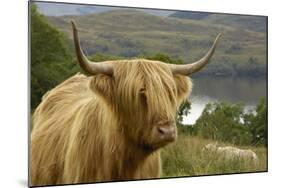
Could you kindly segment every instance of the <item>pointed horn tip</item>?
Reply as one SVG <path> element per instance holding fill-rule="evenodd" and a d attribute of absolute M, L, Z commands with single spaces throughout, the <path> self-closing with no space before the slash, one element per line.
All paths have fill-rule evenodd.
<path fill-rule="evenodd" d="M 76 25 L 74 21 L 75 20 L 72 20 L 70 21 L 72 26 L 74 30 L 77 30 Z"/>
<path fill-rule="evenodd" d="M 216 40 L 218 40 L 222 35 L 222 33 L 221 32 L 217 35 Z"/>

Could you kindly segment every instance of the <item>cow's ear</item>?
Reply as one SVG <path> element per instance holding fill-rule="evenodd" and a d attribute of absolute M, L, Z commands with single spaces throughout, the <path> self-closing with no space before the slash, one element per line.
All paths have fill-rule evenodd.
<path fill-rule="evenodd" d="M 174 75 L 174 79 L 177 87 L 177 99 L 179 103 L 179 104 L 185 99 L 189 96 L 192 90 L 193 85 L 190 78 L 185 76 L 179 75 Z"/>
<path fill-rule="evenodd" d="M 112 100 L 113 88 L 113 78 L 110 76 L 105 75 L 101 74 L 93 76 L 92 75 L 89 85 L 90 89 L 97 95 L 104 99 L 104 100 L 110 104 L 111 104 Z"/>

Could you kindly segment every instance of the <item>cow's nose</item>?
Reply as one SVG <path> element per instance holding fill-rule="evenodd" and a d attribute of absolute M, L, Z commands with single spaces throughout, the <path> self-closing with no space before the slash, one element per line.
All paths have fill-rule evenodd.
<path fill-rule="evenodd" d="M 164 141 L 174 141 L 176 137 L 176 130 L 174 126 L 162 126 L 157 128 L 160 139 Z"/>

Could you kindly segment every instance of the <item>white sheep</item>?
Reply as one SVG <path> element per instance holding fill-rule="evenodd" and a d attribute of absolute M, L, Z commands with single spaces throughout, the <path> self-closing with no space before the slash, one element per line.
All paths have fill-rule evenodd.
<path fill-rule="evenodd" d="M 234 147 L 230 146 L 220 147 L 217 146 L 217 143 L 213 144 L 214 143 L 210 143 L 208 144 L 202 148 L 202 151 L 205 152 L 205 151 L 214 152 L 218 154 L 228 160 L 235 159 L 246 159 L 251 160 L 255 162 L 258 162 L 258 158 L 256 154 L 256 153 L 249 149 L 241 149 Z"/>

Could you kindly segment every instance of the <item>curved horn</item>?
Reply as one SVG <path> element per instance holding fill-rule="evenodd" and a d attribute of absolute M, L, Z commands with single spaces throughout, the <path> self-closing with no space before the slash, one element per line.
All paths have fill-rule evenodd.
<path fill-rule="evenodd" d="M 113 75 L 113 69 L 112 65 L 92 62 L 89 60 L 87 58 L 84 54 L 81 48 L 79 39 L 78 32 L 77 28 L 74 22 L 75 21 L 71 21 L 73 31 L 73 35 L 75 48 L 76 54 L 80 67 L 87 73 L 92 75 L 101 74 L 105 74 L 110 76 Z"/>
<path fill-rule="evenodd" d="M 179 74 L 186 75 L 186 76 L 196 72 L 203 68 L 210 60 L 212 56 L 215 51 L 216 47 L 218 43 L 218 41 L 221 35 L 221 33 L 219 33 L 216 38 L 211 48 L 205 56 L 199 60 L 195 62 L 190 64 L 178 65 L 169 65 L 171 66 L 171 70 L 173 74 Z"/>

